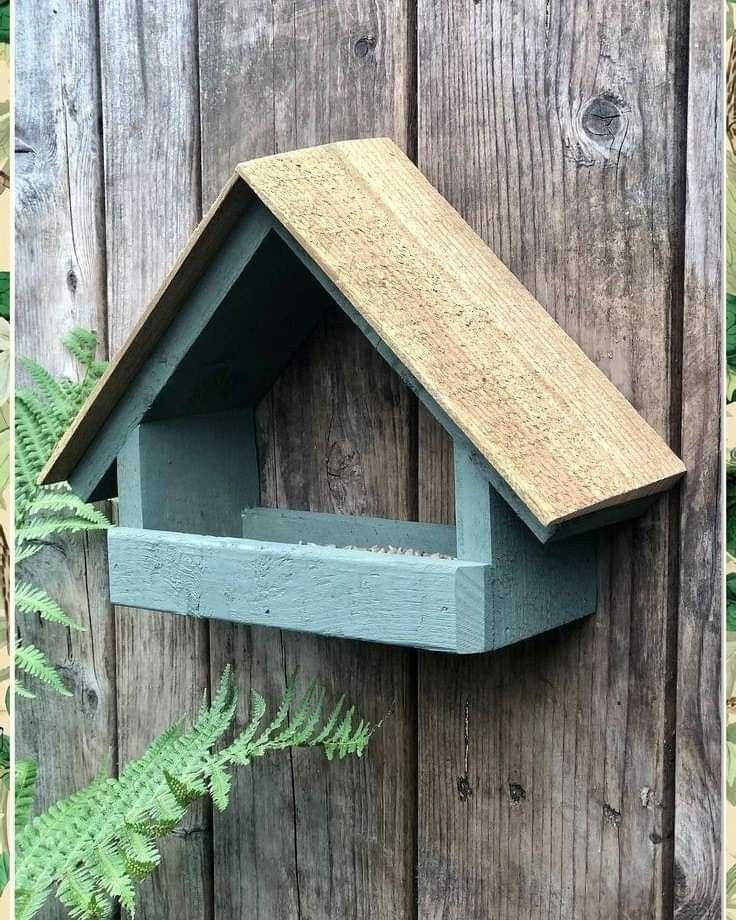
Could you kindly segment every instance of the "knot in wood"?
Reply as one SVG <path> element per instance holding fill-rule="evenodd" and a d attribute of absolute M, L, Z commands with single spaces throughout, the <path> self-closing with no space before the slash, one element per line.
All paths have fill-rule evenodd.
<path fill-rule="evenodd" d="M 583 108 L 581 123 L 584 131 L 588 137 L 602 144 L 610 144 L 622 130 L 624 125 L 624 109 L 621 101 L 609 94 L 601 94 L 590 99 Z"/>
<path fill-rule="evenodd" d="M 355 55 L 359 58 L 364 58 L 376 47 L 377 41 L 375 35 L 369 34 L 369 35 L 362 37 L 355 42 L 354 49 Z"/>
<path fill-rule="evenodd" d="M 517 783 L 509 783 L 509 794 L 512 805 L 521 805 L 526 799 L 526 791 L 522 785 Z"/>

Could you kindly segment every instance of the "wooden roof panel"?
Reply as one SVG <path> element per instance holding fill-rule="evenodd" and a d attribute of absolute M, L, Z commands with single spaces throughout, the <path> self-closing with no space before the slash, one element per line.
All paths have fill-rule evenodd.
<path fill-rule="evenodd" d="M 554 525 L 592 511 L 664 489 L 684 472 L 683 465 L 657 434 L 391 140 L 377 139 L 336 143 L 239 164 L 238 173 L 309 254 L 544 526 Z"/>
<path fill-rule="evenodd" d="M 509 486 L 545 528 L 667 488 L 685 469 L 665 443 L 391 140 L 375 139 L 340 143 L 263 158 L 238 165 L 237 174 L 277 218 Z M 249 190 L 234 178 L 210 212 L 42 474 L 42 482 L 67 478 L 173 316 L 182 291 L 188 290 L 210 254 L 247 205 Z"/>

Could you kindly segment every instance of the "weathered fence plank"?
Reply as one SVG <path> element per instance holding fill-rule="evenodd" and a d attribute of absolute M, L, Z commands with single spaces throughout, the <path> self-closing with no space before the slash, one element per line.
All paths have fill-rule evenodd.
<path fill-rule="evenodd" d="M 15 270 L 16 307 L 14 321 L 18 352 L 39 359 L 54 373 L 76 374 L 76 364 L 60 345 L 60 337 L 77 324 L 97 330 L 104 348 L 106 331 L 103 162 L 100 123 L 99 60 L 96 4 L 61 9 L 51 0 L 46 0 L 18 10 L 15 87 L 16 147 L 14 184 L 16 188 L 15 221 L 16 247 Z"/>
<path fill-rule="evenodd" d="M 213 669 L 232 658 L 243 677 L 276 693 L 277 675 L 299 667 L 302 680 L 321 679 L 332 697 L 344 691 L 367 718 L 381 718 L 390 707 L 392 712 L 367 759 L 338 765 L 323 763 L 310 752 L 297 752 L 287 770 L 274 762 L 237 781 L 232 813 L 243 812 L 242 822 L 216 818 L 215 885 L 218 917 L 228 917 L 246 909 L 258 918 L 413 917 L 414 816 L 414 702 L 410 652 L 284 633 L 220 629 L 212 630 Z M 386 134 L 407 148 L 412 108 L 410 14 L 407 2 L 257 3 L 241 7 L 219 0 L 200 3 L 204 201 L 210 202 L 238 160 L 341 138 Z M 360 335 L 339 318 L 335 327 L 322 329 L 259 409 L 262 504 L 331 512 L 356 512 L 399 519 L 416 517 L 415 434 L 416 404 Z"/>
<path fill-rule="evenodd" d="M 367 644 L 283 634 L 287 672 L 300 668 L 302 681 L 318 678 L 333 699 L 344 691 L 363 717 L 376 721 L 388 716 L 367 758 L 345 762 L 336 768 L 304 751 L 294 755 L 295 802 L 297 811 L 297 854 L 303 917 L 412 918 L 415 839 L 415 767 L 413 651 Z M 273 393 L 278 505 L 326 511 L 362 513 L 398 519 L 416 517 L 416 402 L 401 381 L 338 311 L 330 324 L 322 327 L 276 385 Z M 316 446 L 305 453 L 304 444 Z"/>
<path fill-rule="evenodd" d="M 679 79 L 681 6 L 661 0 L 646 7 L 626 2 L 588 4 L 583 15 L 578 3 L 510 5 L 496 0 L 480 4 L 445 4 L 419 0 L 419 164 L 493 248 L 662 434 L 678 425 L 673 360 L 680 334 L 671 286 L 682 245 L 682 84 Z M 673 548 L 678 539 L 666 498 L 637 523 L 612 529 L 602 541 L 599 613 L 594 618 L 501 654 L 469 664 L 421 654 L 419 680 L 419 918 L 479 916 L 616 920 L 661 917 L 666 910 L 663 894 L 671 884 L 673 762 L 665 734 L 673 719 L 673 700 L 665 691 L 672 676 Z"/>
<path fill-rule="evenodd" d="M 721 284 L 722 88 L 721 60 L 712 39 L 721 29 L 722 9 L 717 2 L 690 4 L 688 66 L 686 197 L 685 221 L 681 456 L 694 475 L 688 475 L 683 487 L 679 568 L 679 615 L 675 737 L 676 753 L 674 844 L 674 916 L 679 920 L 696 917 L 711 920 L 721 917 L 721 734 L 722 691 L 720 683 L 721 657 L 723 547 L 719 512 L 721 497 L 721 361 L 722 297 Z"/>
<path fill-rule="evenodd" d="M 295 96 L 275 78 L 276 67 L 274 31 L 285 5 L 257 0 L 244 9 L 222 0 L 200 0 L 200 96 L 202 135 L 202 205 L 205 210 L 215 198 L 239 161 L 251 157 L 273 153 L 277 148 L 277 112 Z M 233 776 L 230 809 L 226 815 L 213 814 L 214 884 L 214 920 L 249 914 L 256 920 L 281 920 L 300 917 L 295 840 L 295 816 L 291 759 L 287 756 L 261 759 Z M 239 627 L 223 623 L 210 623 L 210 653 L 212 674 L 231 663 L 241 688 L 237 716 L 241 723 L 247 719 L 248 701 L 247 688 L 252 687 L 276 702 L 284 691 L 285 669 L 281 634 L 278 630 Z M 271 483 L 274 471 L 266 447 L 270 440 L 258 437 L 262 482 Z M 260 412 L 257 417 L 258 431 L 262 434 Z M 287 94 L 282 102 L 278 97 L 282 91 Z"/>
<path fill-rule="evenodd" d="M 179 0 L 164 4 L 134 4 L 121 0 L 101 4 L 103 124 L 105 157 L 109 338 L 111 352 L 119 348 L 191 233 L 200 216 L 199 119 L 197 65 L 197 12 L 195 0 Z M 119 608 L 116 617 L 119 748 L 121 762 L 138 755 L 157 733 L 176 719 L 197 711 L 203 689 L 210 685 L 207 624 L 192 620 Z M 139 911 L 141 918 L 177 917 L 181 920 L 208 920 L 212 915 L 210 806 L 203 803 L 192 809 L 182 828 L 162 845 L 162 866 L 142 889 Z"/>
<path fill-rule="evenodd" d="M 30 356 L 57 373 L 76 374 L 74 363 L 61 346 L 60 337 L 75 325 L 96 329 L 104 342 L 106 330 L 104 212 L 96 4 L 73 5 L 39 2 L 16 9 L 16 154 L 13 181 L 16 187 L 15 328 L 17 354 Z M 114 620 L 108 597 L 104 533 L 84 538 L 57 539 L 33 559 L 27 570 L 87 631 L 73 632 L 23 616 L 17 618 L 17 629 L 24 641 L 38 645 L 61 670 L 62 679 L 75 695 L 69 700 L 36 685 L 37 699 L 17 701 L 17 755 L 33 759 L 40 766 L 36 809 L 40 811 L 89 782 L 111 757 L 110 768 L 115 771 L 117 754 Z M 61 920 L 67 913 L 55 903 L 44 907 L 44 920 Z M 39 52 L 39 36 L 43 36 L 43 50 Z"/>
<path fill-rule="evenodd" d="M 278 45 L 274 33 L 286 7 L 259 0 L 242 9 L 222 0 L 200 0 L 200 97 L 202 128 L 202 204 L 205 209 L 210 205 L 240 160 L 272 153 L 277 149 L 277 113 L 294 98 L 293 87 L 281 86 L 284 50 Z M 289 756 L 262 759 L 234 775 L 228 815 L 214 814 L 214 917 L 219 920 L 250 913 L 254 920 L 283 920 L 300 915 L 296 859 L 293 781 Z M 210 659 L 213 674 L 232 663 L 240 688 L 253 687 L 274 702 L 283 693 L 286 674 L 281 637 L 279 630 L 239 627 L 224 623 L 210 623 Z M 263 436 L 259 438 L 262 490 L 267 492 L 272 478 L 267 469 Z M 248 700 L 246 692 L 240 694 L 237 717 L 242 722 L 247 718 Z M 262 412 L 257 418 L 259 432 Z"/>

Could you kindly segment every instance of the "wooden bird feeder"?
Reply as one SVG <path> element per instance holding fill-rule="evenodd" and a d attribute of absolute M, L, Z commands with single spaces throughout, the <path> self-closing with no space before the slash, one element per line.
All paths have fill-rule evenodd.
<path fill-rule="evenodd" d="M 120 525 L 108 535 L 111 599 L 116 604 L 460 653 L 492 650 L 594 612 L 596 605 L 596 528 L 637 515 L 685 472 L 681 461 L 393 143 L 381 139 L 344 142 L 242 163 L 207 215 L 42 474 L 43 484 L 65 480 L 86 500 L 118 497 Z M 253 410 L 322 318 L 336 303 L 450 434 L 454 446 L 456 526 L 261 508 Z"/>

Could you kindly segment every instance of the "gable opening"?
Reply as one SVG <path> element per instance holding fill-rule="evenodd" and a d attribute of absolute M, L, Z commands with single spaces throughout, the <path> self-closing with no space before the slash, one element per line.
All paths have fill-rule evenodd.
<path fill-rule="evenodd" d="M 158 505 L 183 508 L 168 520 L 168 510 L 147 515 L 141 498 L 141 523 L 148 527 L 297 544 L 312 544 L 418 555 L 456 556 L 455 527 L 419 523 L 419 424 L 437 426 L 436 438 L 444 438 L 450 491 L 452 480 L 452 442 L 448 435 L 419 407 L 417 397 L 279 234 L 271 229 L 151 404 L 139 428 L 151 445 L 138 444 L 152 469 L 147 475 L 164 483 Z M 212 489 L 234 501 L 243 494 L 237 533 L 232 509 L 219 515 L 196 509 Z M 256 463 L 257 493 L 253 488 L 254 470 L 243 471 L 251 486 L 242 489 L 217 487 L 212 478 L 239 476 L 239 466 Z M 250 429 L 240 438 L 229 437 L 223 429 L 242 424 Z M 218 438 L 209 461 L 202 440 Z M 189 493 L 188 501 L 174 496 L 180 487 Z M 243 446 L 243 439 L 253 441 L 253 451 Z M 443 505 L 453 508 L 452 494 Z"/>

